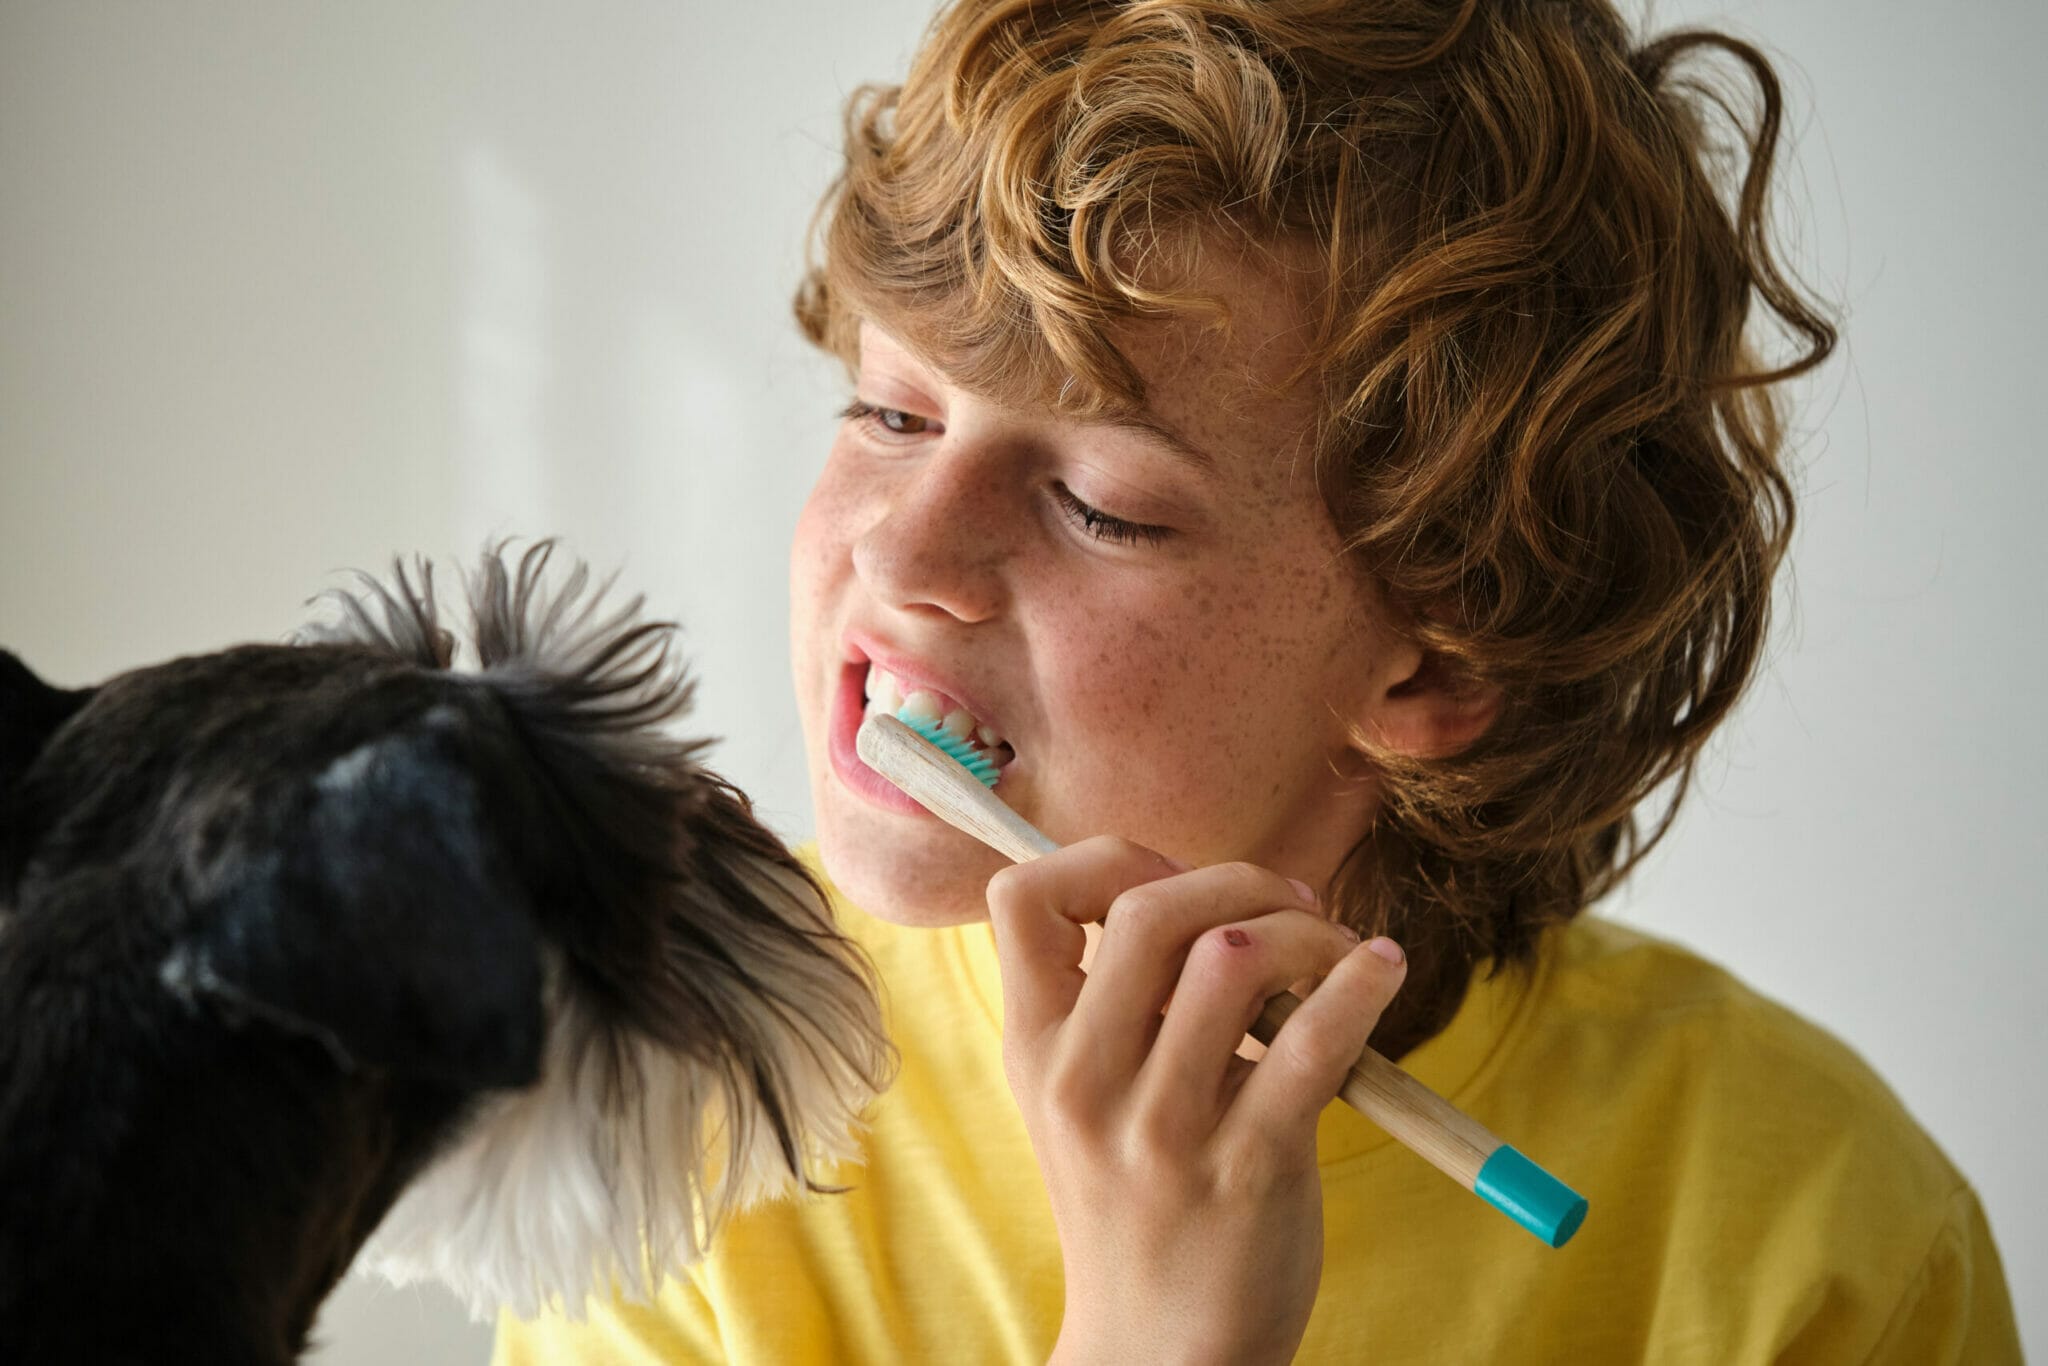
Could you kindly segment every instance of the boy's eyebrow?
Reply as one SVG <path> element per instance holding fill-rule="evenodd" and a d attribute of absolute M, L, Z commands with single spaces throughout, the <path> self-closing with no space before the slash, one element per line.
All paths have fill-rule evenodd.
<path fill-rule="evenodd" d="M 1138 432 L 1148 436 L 1166 448 L 1173 455 L 1204 473 L 1213 472 L 1215 460 L 1206 452 L 1192 445 L 1154 415 L 1141 409 L 1109 413 L 1101 419 L 1106 425 Z"/>

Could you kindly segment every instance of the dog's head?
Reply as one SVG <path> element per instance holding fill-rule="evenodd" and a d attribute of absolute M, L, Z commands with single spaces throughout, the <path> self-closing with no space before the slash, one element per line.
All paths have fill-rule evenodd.
<path fill-rule="evenodd" d="M 695 1255 L 727 1211 L 848 1154 L 858 1114 L 891 1063 L 866 962 L 833 929 L 819 888 L 734 791 L 665 728 L 689 702 L 665 625 L 640 621 L 638 600 L 605 614 L 580 565 L 557 592 L 544 583 L 551 546 L 542 542 L 513 563 L 488 552 L 467 593 L 477 668 L 459 672 L 433 597 L 430 566 L 336 597 L 338 619 L 285 646 L 248 646 L 132 672 L 90 690 L 55 690 L 0 652 L 0 926 L 59 915 L 148 947 L 161 988 L 189 1011 L 320 1042 L 340 1075 L 389 1074 L 475 1097 L 365 1249 L 365 1263 L 396 1279 L 442 1278 L 483 1314 L 504 1303 L 528 1311 L 556 1293 L 574 1313 L 588 1290 L 618 1283 L 645 1294 L 662 1271 Z"/>

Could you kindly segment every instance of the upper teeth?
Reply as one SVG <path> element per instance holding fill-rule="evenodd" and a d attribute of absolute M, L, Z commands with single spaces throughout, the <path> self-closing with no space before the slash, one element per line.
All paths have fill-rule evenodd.
<path fill-rule="evenodd" d="M 947 707 L 947 700 L 929 690 L 915 688 L 906 695 L 899 680 L 871 663 L 866 685 L 866 692 L 871 710 L 890 712 L 944 731 L 956 739 L 965 740 L 971 735 L 985 748 L 993 748 L 1004 743 L 1004 736 L 957 706 Z"/>

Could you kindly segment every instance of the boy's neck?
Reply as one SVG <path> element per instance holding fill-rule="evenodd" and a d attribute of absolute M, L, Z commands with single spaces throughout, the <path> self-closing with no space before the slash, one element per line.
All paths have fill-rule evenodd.
<path fill-rule="evenodd" d="M 1464 1001 L 1477 964 L 1450 954 L 1418 954 L 1410 952 L 1408 974 L 1400 990 L 1381 1017 L 1370 1038 L 1371 1048 L 1396 1063 L 1447 1028 Z"/>

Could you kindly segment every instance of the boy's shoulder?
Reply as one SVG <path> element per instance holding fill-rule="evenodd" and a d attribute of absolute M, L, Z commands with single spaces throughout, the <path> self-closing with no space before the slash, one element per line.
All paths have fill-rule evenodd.
<path fill-rule="evenodd" d="M 1578 1051 L 1614 1081 L 1628 1080 L 1669 1104 L 1688 1103 L 1691 1118 L 1777 1136 L 1863 1147 L 1912 1172 L 1946 1198 L 1963 1180 L 1868 1061 L 1829 1031 L 1739 979 L 1730 971 L 1680 944 L 1606 918 L 1578 917 L 1557 935 L 1533 1042 L 1538 1049 Z"/>
<path fill-rule="evenodd" d="M 1754 1250 L 1767 1261 L 1773 1249 L 1827 1259 L 1875 1255 L 1899 1271 L 1919 1260 L 1972 1194 L 1965 1179 L 1877 1072 L 1845 1042 L 1689 948 L 1604 918 L 1583 916 L 1560 932 L 1512 1065 L 1520 1075 L 1565 1077 L 1621 1185 L 1689 1229 L 1680 1244 L 1704 1238 Z"/>
<path fill-rule="evenodd" d="M 1603 918 L 1583 917 L 1556 931 L 1491 1091 L 1505 1133 L 1522 1124 L 1562 1171 L 1581 1172 L 1594 1212 L 1579 1240 L 1613 1278 L 1628 1280 L 1651 1246 L 1663 1249 L 1643 1293 L 1691 1295 L 1702 1323 L 1744 1322 L 1750 1347 L 1795 1357 L 1818 1341 L 1862 1346 L 1840 1360 L 2016 1360 L 2010 1305 L 1988 1224 L 1972 1187 L 1871 1066 L 1843 1041 L 1688 948 Z M 1738 1310 L 1708 1303 L 1713 1286 L 1740 1287 Z"/>

